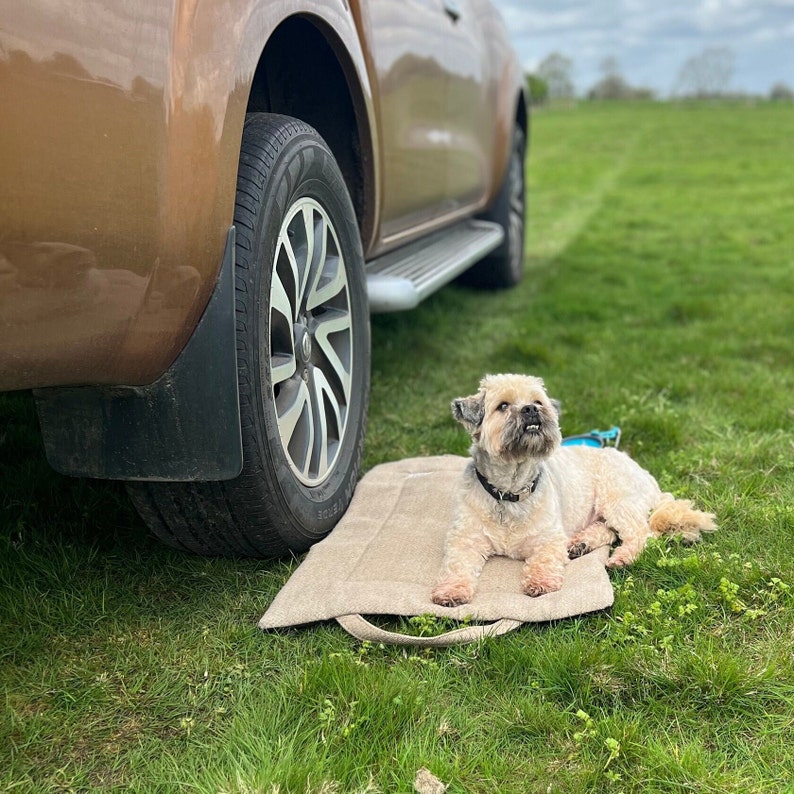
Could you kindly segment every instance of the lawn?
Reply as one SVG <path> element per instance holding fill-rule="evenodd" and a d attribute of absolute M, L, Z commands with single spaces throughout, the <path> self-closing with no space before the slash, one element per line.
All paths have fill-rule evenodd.
<path fill-rule="evenodd" d="M 231 794 L 411 792 L 417 770 L 424 767 L 450 786 L 448 792 L 794 792 L 794 532 L 794 191 L 794 105 L 589 105 L 534 115 L 529 166 L 530 218 L 525 279 L 516 290 L 483 294 L 452 285 L 409 314 L 373 317 L 372 404 L 365 465 L 422 454 L 465 453 L 468 439 L 448 414 L 451 398 L 472 393 L 484 372 L 517 371 L 541 375 L 563 406 L 563 431 L 568 434 L 619 424 L 625 447 L 669 489 L 716 513 L 722 529 L 693 548 L 654 543 L 632 569 L 611 573 L 617 600 L 609 612 L 532 627 L 478 645 L 418 652 L 358 643 L 332 624 L 264 634 L 255 623 L 298 562 L 206 560 L 172 552 L 150 538 L 117 485 L 60 478 L 44 462 L 29 394 L 0 396 L 0 710 L 0 789 L 15 791 L 193 791 Z"/>

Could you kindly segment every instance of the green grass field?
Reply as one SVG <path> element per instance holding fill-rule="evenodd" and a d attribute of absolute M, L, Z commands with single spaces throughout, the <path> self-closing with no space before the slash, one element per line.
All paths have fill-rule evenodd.
<path fill-rule="evenodd" d="M 276 792 L 411 792 L 416 771 L 425 766 L 454 792 L 794 792 L 794 433 L 794 146 L 794 105 L 595 105 L 538 113 L 533 120 L 529 168 L 530 220 L 525 281 L 514 291 L 486 294 L 450 286 L 411 313 L 373 318 L 373 398 L 365 466 L 412 455 L 465 452 L 468 439 L 448 415 L 451 398 L 472 393 L 484 372 L 517 371 L 541 375 L 563 405 L 565 434 L 620 424 L 625 447 L 669 489 L 717 513 L 721 529 L 695 548 L 654 544 L 632 569 L 611 574 L 617 598 L 610 612 L 520 630 L 500 639 L 446 650 L 414 651 L 360 644 L 331 624 L 264 635 L 255 623 L 297 562 L 203 560 L 169 551 L 151 539 L 115 484 L 74 481 L 52 474 L 43 459 L 30 395 L 0 396 L 0 789 L 9 791 Z"/>

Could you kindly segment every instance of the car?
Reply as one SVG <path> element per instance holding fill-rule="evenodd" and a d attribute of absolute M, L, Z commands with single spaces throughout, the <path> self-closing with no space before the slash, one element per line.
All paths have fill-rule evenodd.
<path fill-rule="evenodd" d="M 516 285 L 523 267 L 528 106 L 524 78 L 501 18 L 488 0 L 239 0 L 150 0 L 145 3 L 28 0 L 4 4 L 0 37 L 0 391 L 32 390 L 49 463 L 65 475 L 123 480 L 139 513 L 157 536 L 174 547 L 204 555 L 265 556 L 301 552 L 329 532 L 347 508 L 360 474 L 369 396 L 370 312 L 408 310 L 458 275 L 485 288 Z"/>

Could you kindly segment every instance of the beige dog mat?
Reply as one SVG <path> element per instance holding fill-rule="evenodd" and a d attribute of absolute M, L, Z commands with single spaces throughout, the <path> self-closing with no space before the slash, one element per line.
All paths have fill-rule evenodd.
<path fill-rule="evenodd" d="M 433 604 L 429 595 L 440 570 L 445 533 L 452 519 L 458 480 L 468 459 L 454 455 L 406 459 L 373 467 L 359 483 L 349 509 L 331 534 L 313 547 L 262 617 L 259 628 L 270 629 L 333 619 L 359 639 L 413 645 L 448 645 L 503 633 L 527 622 L 545 622 L 603 609 L 612 604 L 614 595 L 604 565 L 609 552 L 605 547 L 568 564 L 562 590 L 532 599 L 521 593 L 521 561 L 494 556 L 485 565 L 472 603 L 451 609 Z M 424 614 L 489 622 L 457 629 L 439 637 L 417 637 L 386 631 L 365 620 L 364 615 L 416 616 Z"/>

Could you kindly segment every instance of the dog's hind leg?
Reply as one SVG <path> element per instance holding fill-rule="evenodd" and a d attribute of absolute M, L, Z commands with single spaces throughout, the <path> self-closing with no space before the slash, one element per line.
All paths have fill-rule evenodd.
<path fill-rule="evenodd" d="M 628 566 L 634 562 L 645 547 L 648 537 L 647 536 L 633 536 L 623 541 L 619 547 L 615 549 L 607 561 L 606 566 L 613 568 Z"/>
<path fill-rule="evenodd" d="M 616 534 L 608 527 L 604 521 L 596 521 L 578 532 L 569 540 L 567 547 L 569 559 L 574 559 L 585 555 L 598 548 L 605 546 L 610 546 L 616 541 Z"/>
<path fill-rule="evenodd" d="M 621 543 L 612 553 L 607 563 L 607 567 L 620 567 L 627 566 L 634 562 L 644 548 L 651 533 L 646 513 L 638 506 L 623 502 L 607 506 L 603 511 L 603 515 L 605 522 L 617 535 Z"/>

